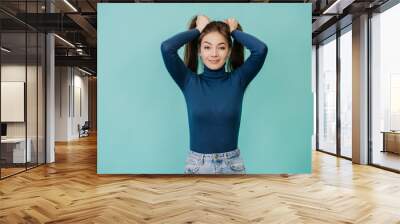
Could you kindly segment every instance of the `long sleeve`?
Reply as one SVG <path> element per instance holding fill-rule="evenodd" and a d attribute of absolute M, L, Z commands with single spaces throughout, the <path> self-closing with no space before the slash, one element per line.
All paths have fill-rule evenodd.
<path fill-rule="evenodd" d="M 190 74 L 192 74 L 192 72 L 184 63 L 178 54 L 178 49 L 187 43 L 194 39 L 200 35 L 200 31 L 196 28 L 183 32 L 179 33 L 168 39 L 164 41 L 161 45 L 161 50 L 163 59 L 166 67 L 168 71 L 176 83 L 177 83 L 181 90 L 183 90 L 185 85 L 186 84 Z"/>
<path fill-rule="evenodd" d="M 247 60 L 240 67 L 235 70 L 235 74 L 237 72 L 244 88 L 246 88 L 250 82 L 251 82 L 261 69 L 265 61 L 268 51 L 267 45 L 255 37 L 251 35 L 238 30 L 234 30 L 231 34 L 233 38 L 250 50 L 251 54 Z"/>

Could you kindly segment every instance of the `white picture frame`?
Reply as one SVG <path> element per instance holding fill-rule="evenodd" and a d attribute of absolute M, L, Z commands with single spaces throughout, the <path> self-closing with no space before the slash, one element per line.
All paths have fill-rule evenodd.
<path fill-rule="evenodd" d="M 14 82 L 9 82 L 3 81 L 5 82 L 1 82 L 1 122 L 25 122 L 24 116 L 24 112 L 25 90 L 25 82 L 20 82 L 16 81 Z"/>

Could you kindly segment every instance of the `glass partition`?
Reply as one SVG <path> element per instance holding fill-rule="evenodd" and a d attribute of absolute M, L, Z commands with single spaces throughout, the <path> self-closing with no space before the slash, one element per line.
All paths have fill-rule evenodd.
<path fill-rule="evenodd" d="M 372 163 L 376 165 L 400 171 L 400 64 L 398 60 L 398 53 L 400 49 L 398 26 L 400 22 L 400 5 L 397 5 L 379 14 L 375 14 L 371 20 L 372 59 L 371 86 L 371 119 L 372 123 L 371 127 L 372 147 Z"/>
<path fill-rule="evenodd" d="M 0 7 L 11 10 L 15 13 L 6 14 L 0 11 L 0 44 L 1 48 L 0 65 L 0 79 L 1 83 L 0 88 L 1 92 L 0 103 L 1 132 L 2 134 L 0 148 L 0 177 L 1 179 L 39 165 L 45 163 L 45 69 L 45 62 L 46 56 L 45 47 L 46 43 L 45 34 L 16 18 L 20 16 L 24 16 L 24 13 L 41 13 L 45 11 L 44 5 L 45 1 L 0 1 Z"/>
<path fill-rule="evenodd" d="M 325 42 L 320 44 L 318 48 L 318 104 L 319 108 L 318 113 L 318 149 L 328 152 L 336 154 L 336 36 L 334 35 Z"/>
<path fill-rule="evenodd" d="M 341 121 L 340 130 L 340 141 L 341 145 L 340 150 L 341 156 L 352 158 L 352 35 L 351 26 L 348 26 L 342 33 L 340 37 L 340 123 Z"/>
<path fill-rule="evenodd" d="M 30 162 L 32 153 L 26 141 L 26 76 L 27 72 L 26 59 L 26 32 L 4 33 L 1 34 L 1 79 L 1 107 L 0 105 L 2 133 L 0 151 L 1 149 L 1 174 L 2 178 L 22 171 L 26 169 L 26 162 Z"/>

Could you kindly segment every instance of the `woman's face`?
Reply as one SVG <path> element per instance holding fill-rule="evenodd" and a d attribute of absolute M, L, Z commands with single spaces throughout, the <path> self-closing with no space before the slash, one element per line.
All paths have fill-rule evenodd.
<path fill-rule="evenodd" d="M 216 70 L 221 68 L 224 64 L 228 58 L 230 53 L 230 49 L 227 41 L 221 33 L 217 32 L 210 32 L 203 37 L 200 46 L 200 50 L 199 54 L 203 62 L 209 69 Z"/>

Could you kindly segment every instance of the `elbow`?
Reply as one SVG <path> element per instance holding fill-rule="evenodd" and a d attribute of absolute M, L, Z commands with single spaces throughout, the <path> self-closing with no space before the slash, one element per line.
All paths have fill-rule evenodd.
<path fill-rule="evenodd" d="M 261 48 L 260 49 L 261 56 L 262 54 L 265 58 L 268 53 L 268 46 L 264 43 L 263 43 Z"/>
<path fill-rule="evenodd" d="M 268 48 L 266 44 L 262 43 L 256 48 L 257 49 L 253 51 L 254 55 L 256 55 L 260 57 L 266 57 L 266 56 L 268 52 Z"/>
<path fill-rule="evenodd" d="M 161 50 L 163 53 L 167 53 L 167 52 L 171 51 L 171 48 L 169 44 L 165 41 L 163 42 L 162 42 L 161 46 Z"/>

